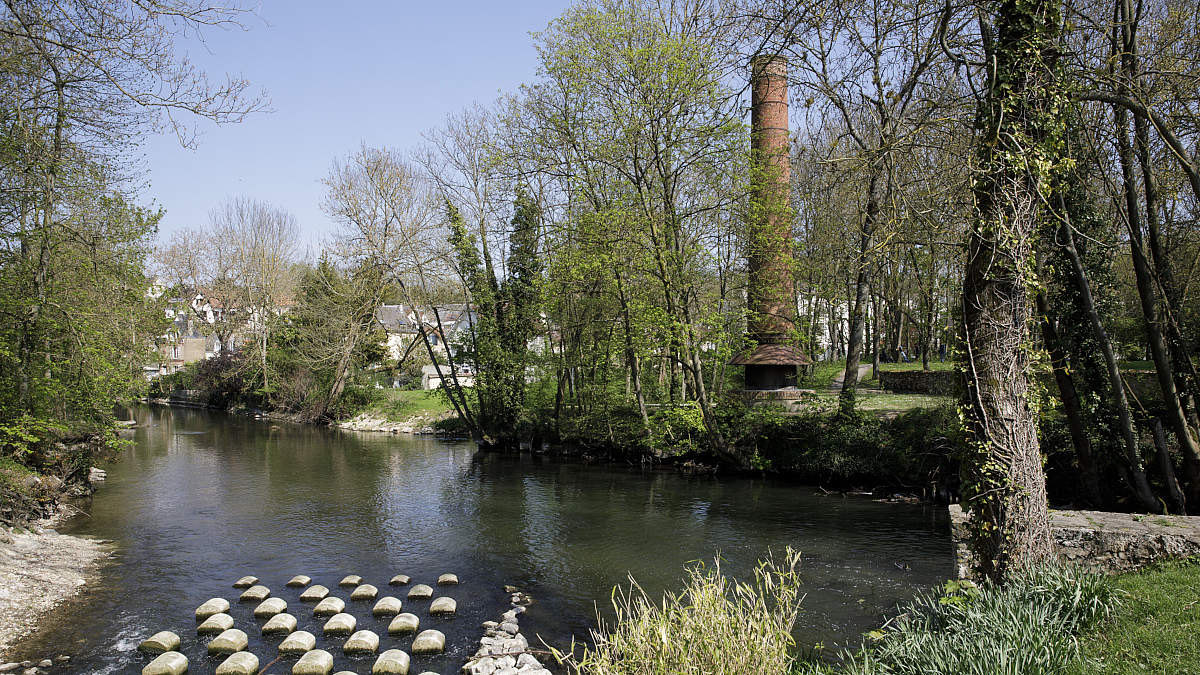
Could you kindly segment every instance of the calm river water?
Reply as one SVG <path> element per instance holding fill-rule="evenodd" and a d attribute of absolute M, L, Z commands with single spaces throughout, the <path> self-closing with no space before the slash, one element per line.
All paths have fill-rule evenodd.
<path fill-rule="evenodd" d="M 690 477 L 668 472 L 476 453 L 473 444 L 273 423 L 205 411 L 144 407 L 135 409 L 134 445 L 113 463 L 87 514 L 64 525 L 62 531 L 113 540 L 118 550 L 99 582 L 22 646 L 16 656 L 72 655 L 72 673 L 138 673 L 147 660 L 133 650 L 140 639 L 162 629 L 177 631 L 194 673 L 211 673 L 221 659 L 207 657 L 194 629 L 193 609 L 216 595 L 235 601 L 232 613 L 264 665 L 275 657 L 278 638 L 263 639 L 231 584 L 242 575 L 257 575 L 338 660 L 335 669 L 369 673 L 373 658 L 346 658 L 284 582 L 305 573 L 346 599 L 336 581 L 351 573 L 404 600 L 405 589 L 386 586 L 395 573 L 432 585 L 440 573 L 456 572 L 462 584 L 437 590 L 458 599 L 458 616 L 434 620 L 417 608 L 423 628 L 436 627 L 449 637 L 445 656 L 414 658 L 412 672 L 455 673 L 476 647 L 480 623 L 507 609 L 502 584 L 516 584 L 536 599 L 521 623 L 522 633 L 560 647 L 585 636 L 614 588 L 632 574 L 651 594 L 678 587 L 684 565 L 721 556 L 726 571 L 744 575 L 768 550 L 801 549 L 806 596 L 796 636 L 803 643 L 854 643 L 897 603 L 953 574 L 945 508 L 877 503 L 866 498 L 826 496 L 807 488 L 762 479 Z M 347 610 L 382 637 L 380 649 L 409 647 L 412 637 L 388 636 L 385 620 L 370 617 L 369 603 L 347 603 Z M 290 662 L 279 662 L 269 672 L 290 673 Z"/>

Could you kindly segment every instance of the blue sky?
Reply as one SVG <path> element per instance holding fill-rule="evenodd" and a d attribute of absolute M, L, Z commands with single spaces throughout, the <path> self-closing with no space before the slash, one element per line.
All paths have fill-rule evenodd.
<path fill-rule="evenodd" d="M 422 132 L 440 124 L 446 116 L 477 101 L 486 103 L 534 78 L 537 57 L 528 32 L 541 30 L 571 4 L 569 0 L 420 2 L 377 0 L 316 1 L 312 0 L 264 0 L 247 31 L 209 31 L 206 42 L 181 45 L 187 56 L 219 80 L 226 73 L 240 74 L 269 95 L 273 111 L 234 125 L 202 124 L 197 150 L 182 149 L 173 135 L 150 137 L 143 150 L 149 181 L 142 198 L 167 210 L 161 229 L 164 238 L 177 228 L 205 224 L 209 210 L 230 195 L 243 195 L 288 209 L 298 218 L 305 242 L 316 246 L 332 226 L 320 210 L 321 180 L 333 161 L 364 144 L 409 149 L 420 143 Z"/>

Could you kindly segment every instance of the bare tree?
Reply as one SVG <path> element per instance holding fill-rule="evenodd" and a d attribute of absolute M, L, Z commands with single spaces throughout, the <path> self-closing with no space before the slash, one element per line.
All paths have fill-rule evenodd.
<path fill-rule="evenodd" d="M 210 242 L 219 256 L 232 263 L 238 288 L 242 294 L 243 306 L 248 310 L 247 325 L 255 335 L 263 389 L 269 393 L 270 385 L 267 357 L 270 334 L 279 316 L 293 301 L 295 278 L 293 267 L 298 244 L 299 228 L 295 217 L 283 209 L 243 197 L 236 197 L 228 200 L 210 213 Z"/>
<path fill-rule="evenodd" d="M 431 323 L 438 336 L 447 336 L 440 313 L 432 300 L 435 289 L 453 274 L 448 258 L 446 229 L 433 191 L 424 176 L 402 155 L 394 150 L 364 147 L 343 161 L 335 162 L 324 183 L 327 190 L 322 209 L 341 226 L 338 255 L 356 266 L 380 266 L 398 286 L 428 355 L 442 380 L 453 384 L 444 388 L 457 413 L 474 428 L 473 413 L 459 383 L 458 367 L 452 358 L 439 361 L 427 325 Z"/>

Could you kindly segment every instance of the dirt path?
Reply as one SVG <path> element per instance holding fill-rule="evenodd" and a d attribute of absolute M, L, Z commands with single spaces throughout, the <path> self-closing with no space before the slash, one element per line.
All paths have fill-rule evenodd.
<path fill-rule="evenodd" d="M 843 370 L 833 379 L 830 385 L 830 390 L 834 392 L 839 392 L 842 390 L 846 371 Z M 869 364 L 860 364 L 858 371 L 858 381 L 861 383 L 870 373 L 871 365 Z"/>

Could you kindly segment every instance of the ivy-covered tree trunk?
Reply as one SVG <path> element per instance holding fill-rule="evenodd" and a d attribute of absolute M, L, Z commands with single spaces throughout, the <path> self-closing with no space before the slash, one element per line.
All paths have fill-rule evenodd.
<path fill-rule="evenodd" d="M 475 317 L 472 333 L 465 348 L 476 369 L 475 385 L 472 389 L 476 400 L 476 414 L 474 419 L 464 416 L 476 439 L 493 446 L 515 445 L 520 415 L 524 401 L 528 342 L 540 317 L 539 310 L 541 268 L 537 245 L 541 213 L 537 204 L 523 191 L 518 190 L 508 260 L 509 276 L 498 284 L 493 271 L 482 260 L 474 237 L 467 232 L 457 208 L 447 203 L 451 232 L 450 242 L 454 249 L 459 274 L 469 293 Z"/>
<path fill-rule="evenodd" d="M 976 212 L 969 232 L 963 299 L 964 369 L 967 381 L 966 418 L 973 454 L 964 463 L 964 497 L 973 517 L 973 543 L 980 574 L 1002 582 L 1010 571 L 1033 566 L 1053 556 L 1045 483 L 1031 385 L 1031 319 L 1029 287 L 1034 280 L 1033 237 L 1041 205 L 1060 161 L 1063 130 L 1057 64 L 1060 12 L 1058 0 L 1002 0 L 985 4 L 982 16 L 988 67 L 986 93 L 979 110 L 978 166 L 973 185 Z"/>

